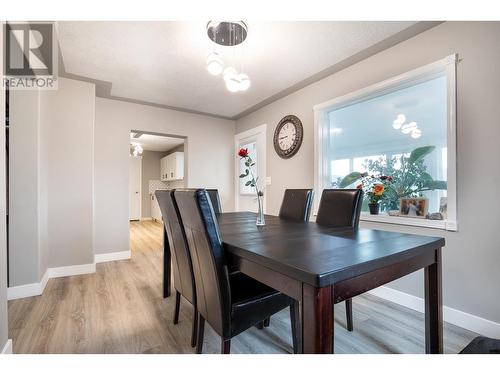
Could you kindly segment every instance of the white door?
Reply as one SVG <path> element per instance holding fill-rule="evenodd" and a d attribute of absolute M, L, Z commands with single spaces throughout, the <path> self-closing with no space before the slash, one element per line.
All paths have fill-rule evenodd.
<path fill-rule="evenodd" d="M 255 163 L 253 168 L 253 172 L 258 179 L 257 183 L 258 189 L 264 191 L 264 213 L 266 210 L 266 145 L 266 133 L 267 127 L 265 124 L 249 130 L 235 135 L 235 156 L 240 148 L 244 148 L 248 149 L 249 154 Z M 239 175 L 245 172 L 244 162 L 237 156 L 236 155 L 235 171 L 235 205 L 236 211 L 248 211 L 257 212 L 258 205 L 255 188 L 244 185 L 248 179 L 240 179 Z"/>
<path fill-rule="evenodd" d="M 136 157 L 130 156 L 129 181 L 129 220 L 140 220 L 141 216 L 141 171 L 142 157 Z"/>

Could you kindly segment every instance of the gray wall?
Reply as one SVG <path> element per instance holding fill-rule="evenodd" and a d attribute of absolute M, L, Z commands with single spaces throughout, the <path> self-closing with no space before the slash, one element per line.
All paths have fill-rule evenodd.
<path fill-rule="evenodd" d="M 93 161 L 95 98 L 95 85 L 85 82 L 60 78 L 57 90 L 49 90 L 41 92 L 40 103 L 40 119 L 49 143 L 47 151 L 47 173 L 47 200 L 48 246 L 50 250 L 49 268 L 93 263 Z"/>
<path fill-rule="evenodd" d="M 0 151 L 0 351 L 4 348 L 8 338 L 7 298 L 7 264 L 6 257 L 7 253 L 6 248 L 6 228 L 5 224 L 6 212 L 6 199 L 5 188 L 6 184 L 5 171 L 5 153 Z M 0 124 L 5 124 L 5 94 L 3 88 L 0 92 Z M 0 150 L 5 150 L 5 131 L 0 131 Z M 0 51 L 3 51 L 3 25 L 0 25 Z M 0 59 L 0 72 L 3 72 L 3 59 Z"/>
<path fill-rule="evenodd" d="M 160 159 L 168 154 L 166 152 L 144 151 L 142 155 L 142 167 L 141 200 L 141 214 L 142 218 L 151 218 L 151 197 L 149 194 L 149 180 L 159 180 L 161 172 L 161 164 Z"/>
<path fill-rule="evenodd" d="M 40 92 L 36 90 L 15 90 L 10 92 L 10 122 L 9 145 L 10 149 L 9 156 L 9 250 L 11 255 L 9 259 L 10 285 L 20 285 L 38 282 L 41 277 L 39 267 L 40 260 L 39 251 L 39 164 L 39 134 L 40 130 L 39 113 Z"/>
<path fill-rule="evenodd" d="M 234 209 L 234 121 L 221 119 L 160 108 L 101 98 L 96 98 L 95 161 L 95 254 L 125 251 L 129 250 L 129 218 L 128 169 L 130 133 L 131 129 L 186 137 L 185 146 L 185 165 L 187 172 L 185 179 L 186 185 L 195 187 L 210 186 L 219 187 L 223 208 L 228 211 Z"/>
<path fill-rule="evenodd" d="M 12 122 L 10 145 L 10 198 L 9 257 L 10 287 L 40 282 L 48 267 L 59 267 L 93 263 L 93 139 L 95 96 L 93 84 L 60 78 L 58 91 L 14 91 L 11 96 Z"/>
<path fill-rule="evenodd" d="M 383 224 L 363 224 L 374 228 L 432 235 L 445 237 L 447 244 L 443 253 L 443 271 L 444 305 L 500 323 L 500 299 L 498 295 L 500 255 L 500 239 L 496 233 L 499 221 L 500 203 L 495 190 L 500 184 L 498 165 L 500 158 L 500 48 L 499 40 L 500 22 L 446 22 L 427 31 L 289 95 L 237 120 L 237 133 L 264 123 L 268 124 L 267 145 L 267 174 L 272 177 L 272 185 L 268 187 L 267 206 L 270 213 L 274 214 L 278 212 L 285 187 L 312 187 L 314 154 L 313 147 L 313 105 L 343 95 L 456 53 L 464 60 L 457 67 L 457 95 L 458 116 L 457 132 L 458 218 L 459 232 L 452 232 Z M 304 142 L 297 155 L 288 160 L 283 160 L 275 154 L 272 144 L 272 136 L 279 119 L 288 114 L 295 114 L 302 120 L 304 128 Z M 391 287 L 419 297 L 423 296 L 423 275 L 419 272 L 392 283 Z"/>

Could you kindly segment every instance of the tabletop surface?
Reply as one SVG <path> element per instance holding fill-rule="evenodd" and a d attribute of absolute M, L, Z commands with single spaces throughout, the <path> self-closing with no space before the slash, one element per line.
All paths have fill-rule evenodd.
<path fill-rule="evenodd" d="M 442 247 L 445 243 L 443 238 L 367 229 L 348 230 L 325 228 L 313 222 L 296 222 L 280 219 L 279 217 L 266 215 L 266 226 L 256 227 L 256 214 L 247 212 L 217 214 L 221 237 L 227 251 L 235 256 L 246 259 L 298 280 L 317 287 L 322 287 L 394 264 Z"/>

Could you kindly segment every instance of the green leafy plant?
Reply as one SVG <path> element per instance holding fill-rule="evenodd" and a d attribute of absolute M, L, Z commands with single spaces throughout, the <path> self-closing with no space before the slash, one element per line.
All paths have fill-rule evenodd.
<path fill-rule="evenodd" d="M 385 208 L 391 210 L 399 208 L 399 199 L 406 197 L 421 197 L 424 192 L 436 190 L 447 190 L 447 181 L 434 180 L 427 170 L 424 159 L 435 150 L 435 146 L 425 146 L 414 149 L 409 156 L 394 156 L 389 159 L 368 160 L 364 166 L 367 170 L 379 175 L 392 177 L 392 183 L 386 187 L 385 193 L 380 202 Z M 352 172 L 341 180 L 339 184 L 339 188 L 347 188 L 354 184 L 363 178 L 365 174 L 358 172 Z M 399 168 L 394 167 L 399 164 Z"/>

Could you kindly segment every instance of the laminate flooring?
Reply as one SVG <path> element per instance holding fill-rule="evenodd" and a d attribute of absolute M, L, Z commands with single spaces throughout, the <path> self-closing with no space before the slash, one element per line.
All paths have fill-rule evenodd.
<path fill-rule="evenodd" d="M 49 280 L 43 295 L 9 301 L 9 336 L 13 339 L 14 353 L 194 353 L 190 340 L 193 309 L 188 302 L 182 300 L 179 324 L 173 325 L 174 297 L 162 298 L 162 224 L 152 221 L 130 222 L 132 258 L 128 260 L 98 263 L 94 274 L 58 278 Z M 424 353 L 424 318 L 423 314 L 373 296 L 366 294 L 353 299 L 354 323 L 354 332 L 348 332 L 345 328 L 344 302 L 335 306 L 335 353 Z M 291 332 L 288 309 L 271 317 L 271 326 L 262 330 L 252 328 L 233 339 L 231 347 L 232 353 L 291 353 Z M 444 328 L 444 347 L 446 353 L 457 353 L 477 335 L 470 331 L 445 323 Z M 205 334 L 204 353 L 220 353 L 220 337 L 206 324 Z"/>

